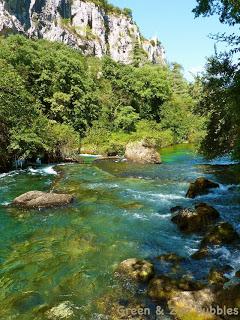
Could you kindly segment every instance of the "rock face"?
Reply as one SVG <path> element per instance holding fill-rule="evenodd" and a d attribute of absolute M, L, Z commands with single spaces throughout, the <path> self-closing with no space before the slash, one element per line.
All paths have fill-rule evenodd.
<path fill-rule="evenodd" d="M 48 208 L 58 206 L 66 205 L 72 202 L 74 198 L 70 195 L 64 194 L 49 193 L 38 191 L 30 191 L 14 199 L 13 204 L 14 205 L 29 209 L 32 208 Z"/>
<path fill-rule="evenodd" d="M 213 182 L 205 178 L 201 177 L 202 178 L 198 178 L 195 182 L 191 183 L 188 191 L 187 192 L 186 197 L 190 198 L 194 198 L 200 195 L 203 195 L 209 193 L 209 190 L 215 188 L 219 188 L 219 184 Z"/>
<path fill-rule="evenodd" d="M 157 39 L 147 40 L 143 39 L 137 26 L 130 15 L 125 13 L 107 9 L 106 7 L 94 4 L 94 1 L 86 0 L 24 0 L 20 1 L 4 0 L 0 0 L 0 34 L 4 34 L 12 32 L 24 34 L 32 38 L 41 38 L 53 41 L 60 41 L 73 47 L 80 50 L 83 54 L 90 55 L 94 55 L 101 58 L 105 55 L 109 55 L 115 60 L 127 64 L 132 62 L 134 49 L 137 46 L 144 52 L 148 60 L 154 63 L 164 63 L 165 59 L 165 54 L 163 48 Z"/>
<path fill-rule="evenodd" d="M 145 282 L 150 279 L 153 275 L 154 271 L 153 265 L 149 262 L 145 260 L 140 260 L 133 258 L 132 259 L 128 259 L 120 263 L 118 267 L 117 272 L 120 276 L 124 275 L 123 276 L 131 279 L 136 281 Z"/>
<path fill-rule="evenodd" d="M 219 218 L 219 214 L 217 210 L 214 208 L 204 203 L 200 203 L 195 206 L 195 210 L 189 209 L 181 209 L 171 220 L 178 226 L 181 231 L 188 233 L 197 232 L 206 229 L 212 222 L 217 220 Z"/>
<path fill-rule="evenodd" d="M 161 158 L 159 153 L 158 153 L 153 145 L 147 141 L 143 140 L 144 141 L 137 142 L 133 142 L 129 143 L 126 147 L 125 156 L 127 160 L 137 163 L 144 164 L 160 164 L 161 162 Z"/>

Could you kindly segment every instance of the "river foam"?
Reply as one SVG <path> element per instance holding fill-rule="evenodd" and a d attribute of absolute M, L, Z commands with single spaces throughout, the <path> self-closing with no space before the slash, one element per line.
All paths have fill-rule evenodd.
<path fill-rule="evenodd" d="M 57 173 L 54 169 L 54 165 L 50 165 L 50 166 L 38 168 L 39 169 L 29 168 L 28 167 L 28 171 L 32 174 L 36 174 L 51 175 L 57 175 Z"/>

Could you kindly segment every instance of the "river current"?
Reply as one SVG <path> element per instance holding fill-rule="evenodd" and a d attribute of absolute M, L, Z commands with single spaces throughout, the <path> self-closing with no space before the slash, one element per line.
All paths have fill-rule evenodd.
<path fill-rule="evenodd" d="M 56 167 L 52 166 L 41 167 L 37 169 L 31 168 L 0 175 L 0 226 L 1 230 L 0 245 L 0 296 L 1 300 L 0 319 L 38 320 L 47 319 L 46 310 L 68 300 L 74 308 L 74 319 L 91 320 L 104 318 L 104 305 L 113 300 L 136 296 L 140 299 L 144 299 L 145 288 L 138 289 L 137 293 L 128 285 L 122 286 L 114 275 L 114 270 L 122 260 L 134 257 L 153 261 L 159 255 L 172 252 L 187 258 L 183 271 L 196 279 L 204 279 L 212 267 L 220 265 L 230 265 L 234 268 L 227 276 L 234 281 L 234 272 L 240 269 L 240 254 L 237 248 L 229 246 L 213 247 L 211 258 L 201 261 L 195 261 L 189 257 L 198 249 L 202 235 L 183 235 L 171 221 L 170 207 L 179 206 L 190 207 L 199 202 L 205 202 L 215 207 L 221 213 L 221 219 L 230 222 L 240 233 L 240 166 L 226 158 L 208 161 L 196 154 L 190 146 L 180 146 L 161 150 L 163 165 L 137 165 L 124 162 L 106 161 L 93 162 L 93 158 L 87 158 L 86 164 L 67 164 Z M 71 206 L 46 210 L 23 210 L 8 206 L 15 197 L 30 190 L 56 191 L 69 193 L 75 195 L 75 201 Z M 220 184 L 220 188 L 213 191 L 209 194 L 193 200 L 185 198 L 189 183 L 200 176 L 204 176 Z M 158 272 L 164 272 L 160 264 Z"/>

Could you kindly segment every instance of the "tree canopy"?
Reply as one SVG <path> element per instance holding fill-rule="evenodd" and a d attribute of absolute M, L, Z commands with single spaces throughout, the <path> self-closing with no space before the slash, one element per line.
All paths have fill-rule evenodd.
<path fill-rule="evenodd" d="M 240 160 L 240 108 L 240 62 L 236 53 L 240 51 L 240 39 L 239 35 L 233 34 L 229 36 L 221 35 L 216 35 L 217 40 L 227 41 L 233 48 L 230 52 L 224 53 L 217 53 L 212 57 L 209 58 L 206 66 L 206 71 L 202 79 L 204 93 L 199 107 L 202 113 L 209 116 L 206 136 L 202 143 L 202 150 L 208 157 L 213 157 L 229 153 L 236 158 Z M 240 22 L 240 2 L 232 0 L 197 0 L 198 5 L 194 10 L 196 16 L 202 15 L 207 16 L 217 14 L 221 22 L 231 25 L 238 25 Z"/>
<path fill-rule="evenodd" d="M 101 59 L 83 56 L 80 52 L 60 43 L 54 43 L 43 40 L 31 40 L 19 35 L 13 35 L 6 38 L 0 38 L 0 107 L 1 124 L 4 134 L 4 153 L 10 159 L 14 157 L 28 159 L 40 156 L 50 161 L 60 159 L 65 155 L 78 150 L 81 144 L 90 150 L 104 153 L 123 152 L 125 146 L 128 141 L 142 138 L 146 136 L 155 140 L 159 146 L 165 146 L 177 142 L 192 141 L 193 137 L 198 140 L 198 132 L 204 132 L 204 123 L 198 120 L 198 116 L 195 111 L 196 105 L 196 100 L 192 93 L 192 86 L 184 79 L 181 67 L 177 64 L 169 65 L 153 65 L 143 59 L 141 63 L 136 63 L 139 59 L 138 52 L 133 64 L 125 65 L 115 62 L 108 57 Z"/>

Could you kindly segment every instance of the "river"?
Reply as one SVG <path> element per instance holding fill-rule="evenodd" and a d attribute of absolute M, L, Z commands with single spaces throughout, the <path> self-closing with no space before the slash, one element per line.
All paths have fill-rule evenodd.
<path fill-rule="evenodd" d="M 0 319 L 38 320 L 46 319 L 46 310 L 65 301 L 70 301 L 74 307 L 75 319 L 91 320 L 104 318 L 103 313 L 104 303 L 115 299 L 124 299 L 137 294 L 131 287 L 120 285 L 114 274 L 114 270 L 122 260 L 133 257 L 152 259 L 164 253 L 174 252 L 186 258 L 185 268 L 184 272 L 190 274 L 197 279 L 204 279 L 212 266 L 229 264 L 235 269 L 227 275 L 231 278 L 240 267 L 240 251 L 231 246 L 215 247 L 210 258 L 202 261 L 195 261 L 189 258 L 198 248 L 202 235 L 183 235 L 171 221 L 170 208 L 179 205 L 189 207 L 198 202 L 207 202 L 219 211 L 222 219 L 231 223 L 240 233 L 240 194 L 238 186 L 240 182 L 240 167 L 226 158 L 208 161 L 195 153 L 191 146 L 184 145 L 161 150 L 163 165 L 140 165 L 110 161 L 93 162 L 89 160 L 87 164 L 66 164 L 58 167 L 58 174 L 53 166 L 15 171 L 0 175 L 0 218 L 1 224 L 0 267 L 0 294 L 1 300 Z M 34 210 L 26 211 L 8 206 L 15 197 L 29 190 L 41 190 L 46 191 L 51 190 L 74 194 L 76 200 L 71 206 L 40 211 Z M 204 176 L 220 184 L 220 188 L 207 195 L 194 200 L 184 198 L 190 182 L 200 176 Z M 140 288 L 137 293 L 138 299 L 145 299 L 145 288 Z"/>

